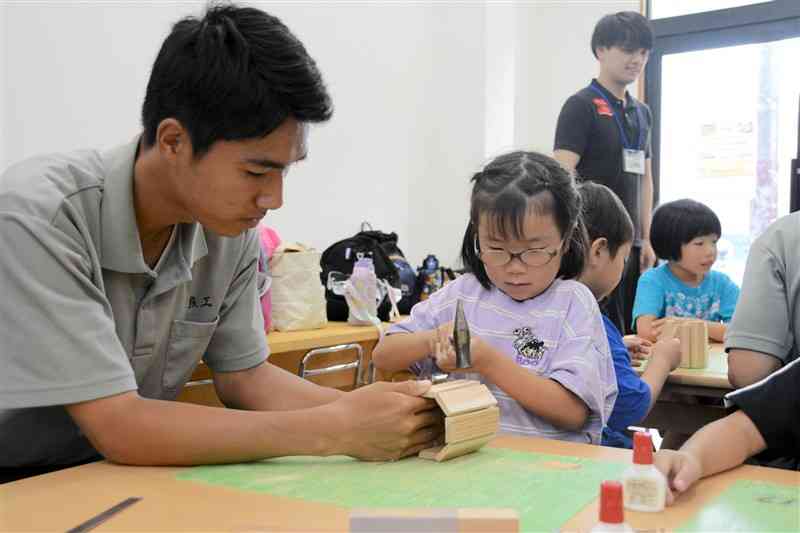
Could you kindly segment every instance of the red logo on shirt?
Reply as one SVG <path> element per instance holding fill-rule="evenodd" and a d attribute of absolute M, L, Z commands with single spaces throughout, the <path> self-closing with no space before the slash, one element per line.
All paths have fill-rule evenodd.
<path fill-rule="evenodd" d="M 607 102 L 601 98 L 596 98 L 592 100 L 596 107 L 598 115 L 605 116 L 613 117 L 613 113 L 609 107 Z"/>

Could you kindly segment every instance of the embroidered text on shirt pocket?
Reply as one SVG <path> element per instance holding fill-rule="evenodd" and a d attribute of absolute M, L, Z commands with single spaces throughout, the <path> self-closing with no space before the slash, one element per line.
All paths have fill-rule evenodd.
<path fill-rule="evenodd" d="M 174 399 L 188 379 L 207 348 L 219 321 L 219 316 L 213 322 L 196 322 L 180 320 L 174 320 L 171 327 L 165 359 L 162 380 L 162 385 L 168 399 Z"/>

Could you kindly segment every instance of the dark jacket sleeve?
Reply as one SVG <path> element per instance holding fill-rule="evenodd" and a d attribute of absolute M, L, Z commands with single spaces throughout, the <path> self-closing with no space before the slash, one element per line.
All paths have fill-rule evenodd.
<path fill-rule="evenodd" d="M 797 457 L 800 456 L 800 359 L 796 359 L 761 381 L 728 394 L 725 399 L 727 404 L 737 406 L 752 420 L 764 439 L 769 450 Z"/>

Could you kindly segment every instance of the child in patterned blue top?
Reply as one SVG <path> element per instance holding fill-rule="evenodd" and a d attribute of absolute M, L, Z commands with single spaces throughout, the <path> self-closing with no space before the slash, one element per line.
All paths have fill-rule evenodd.
<path fill-rule="evenodd" d="M 666 317 L 691 317 L 707 321 L 710 339 L 717 342 L 723 342 L 727 322 L 731 321 L 739 294 L 739 287 L 725 274 L 710 270 L 717 258 L 717 242 L 721 233 L 721 224 L 714 212 L 704 204 L 688 199 L 683 199 L 661 205 L 652 216 L 651 242 L 658 257 L 668 262 L 646 272 L 639 279 L 633 312 L 633 323 L 639 336 L 653 340 L 657 338 Z"/>

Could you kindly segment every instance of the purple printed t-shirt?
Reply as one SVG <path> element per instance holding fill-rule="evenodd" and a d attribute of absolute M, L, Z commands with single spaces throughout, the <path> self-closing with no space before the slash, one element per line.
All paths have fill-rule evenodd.
<path fill-rule="evenodd" d="M 529 371 L 558 382 L 577 396 L 588 406 L 589 414 L 586 424 L 578 432 L 560 429 L 541 417 L 530 412 L 498 387 L 478 374 L 465 376 L 485 383 L 497 399 L 501 414 L 500 432 L 588 443 L 599 443 L 602 429 L 611 413 L 617 393 L 615 372 L 600 312 L 595 299 L 587 287 L 575 281 L 557 279 L 545 292 L 534 298 L 519 303 L 497 289 L 485 290 L 472 274 L 465 274 L 436 292 L 428 299 L 414 306 L 408 319 L 390 327 L 389 334 L 414 332 L 433 329 L 454 319 L 457 299 L 462 300 L 470 331 Z M 419 371 L 424 362 L 415 364 L 412 370 Z"/>

